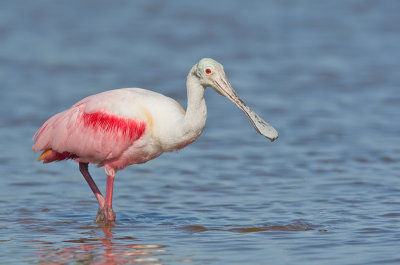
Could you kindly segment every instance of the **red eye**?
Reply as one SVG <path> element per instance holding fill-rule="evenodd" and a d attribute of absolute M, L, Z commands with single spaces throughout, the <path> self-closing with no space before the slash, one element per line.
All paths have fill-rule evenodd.
<path fill-rule="evenodd" d="M 211 74 L 212 72 L 210 68 L 207 68 L 205 71 L 206 74 Z"/>

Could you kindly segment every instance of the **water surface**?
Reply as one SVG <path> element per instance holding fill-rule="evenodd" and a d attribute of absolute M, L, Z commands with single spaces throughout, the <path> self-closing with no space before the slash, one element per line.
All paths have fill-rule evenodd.
<path fill-rule="evenodd" d="M 2 173 L 0 189 L 0 264 L 398 264 L 400 241 L 400 128 L 399 121 L 400 23 L 398 13 L 400 1 L 310 1 L 299 3 L 295 1 L 206 1 L 183 3 L 179 1 L 121 1 L 111 4 L 103 1 L 63 2 L 44 1 L 31 2 L 3 1 L 0 11 L 0 87 L 2 92 L 0 158 Z M 190 68 L 202 57 L 212 57 L 223 63 L 231 83 L 246 103 L 279 131 L 281 137 L 272 144 L 256 133 L 243 113 L 227 100 L 207 89 L 208 119 L 204 132 L 196 142 L 181 151 L 164 155 L 146 164 L 133 166 L 118 173 L 115 185 L 114 206 L 118 219 L 114 228 L 99 226 L 93 222 L 98 205 L 73 161 L 43 165 L 36 162 L 37 156 L 31 150 L 31 137 L 46 119 L 88 95 L 110 89 L 136 86 L 151 89 L 175 98 L 186 106 L 185 77 Z M 91 167 L 91 173 L 102 190 L 105 186 L 104 170 Z"/>

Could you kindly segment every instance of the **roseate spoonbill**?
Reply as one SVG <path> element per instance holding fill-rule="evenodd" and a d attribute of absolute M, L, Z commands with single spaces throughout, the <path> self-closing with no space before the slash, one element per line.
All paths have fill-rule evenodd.
<path fill-rule="evenodd" d="M 201 133 L 206 123 L 206 105 L 204 97 L 205 87 L 212 87 L 215 91 L 229 99 L 247 115 L 257 132 L 263 135 L 272 141 L 278 137 L 277 131 L 249 108 L 239 97 L 230 84 L 220 63 L 210 58 L 203 58 L 191 69 L 187 77 L 187 107 L 186 111 L 173 99 L 152 91 L 136 88 L 128 88 L 112 90 L 93 95 L 83 99 L 69 109 L 55 115 L 46 121 L 33 137 L 34 142 L 33 147 L 34 152 L 43 151 L 38 160 L 47 163 L 68 159 L 72 159 L 79 163 L 80 171 L 92 190 L 99 203 L 99 208 L 95 221 L 100 222 L 111 223 L 115 222 L 115 214 L 112 208 L 112 199 L 114 178 L 117 171 L 133 164 L 143 163 L 157 157 L 163 153 L 180 149 L 192 143 Z M 87 170 L 90 162 L 100 167 L 104 166 L 107 177 L 106 194 L 105 199 Z"/>

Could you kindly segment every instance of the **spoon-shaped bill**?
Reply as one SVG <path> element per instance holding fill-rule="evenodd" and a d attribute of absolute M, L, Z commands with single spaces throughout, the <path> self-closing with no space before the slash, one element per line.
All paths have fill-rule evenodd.
<path fill-rule="evenodd" d="M 278 137 L 278 132 L 269 124 L 265 121 L 253 111 L 239 99 L 239 101 L 234 103 L 245 113 L 252 123 L 257 132 L 264 136 L 272 141 L 276 140 Z"/>
<path fill-rule="evenodd" d="M 218 92 L 229 99 L 239 108 L 243 111 L 252 123 L 257 132 L 264 136 L 272 141 L 278 138 L 278 132 L 269 124 L 260 117 L 243 102 L 238 95 L 235 90 L 234 90 L 225 76 L 221 76 L 217 82 L 214 82 Z"/>

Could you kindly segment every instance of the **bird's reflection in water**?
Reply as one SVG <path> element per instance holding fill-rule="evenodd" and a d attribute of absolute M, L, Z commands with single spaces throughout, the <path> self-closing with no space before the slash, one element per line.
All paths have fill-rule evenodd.
<path fill-rule="evenodd" d="M 82 238 L 64 241 L 64 246 L 58 246 L 58 243 L 35 241 L 39 246 L 38 248 L 39 252 L 37 256 L 39 264 L 111 264 L 132 264 L 136 263 L 153 265 L 162 264 L 158 256 L 165 251 L 164 246 L 160 245 L 138 244 L 132 244 L 136 239 L 132 237 L 113 237 L 112 227 L 98 227 L 97 230 L 101 229 L 105 234 L 99 237 L 92 237 Z"/>

